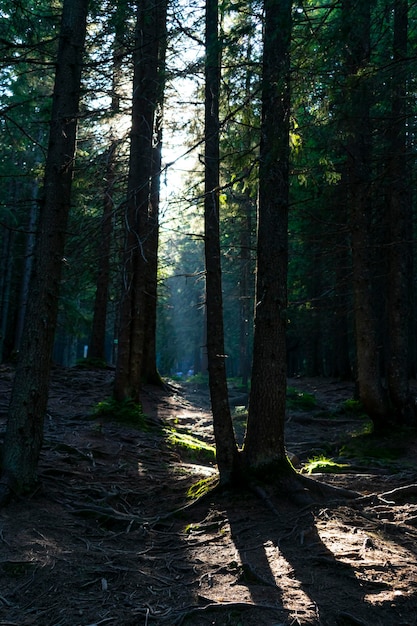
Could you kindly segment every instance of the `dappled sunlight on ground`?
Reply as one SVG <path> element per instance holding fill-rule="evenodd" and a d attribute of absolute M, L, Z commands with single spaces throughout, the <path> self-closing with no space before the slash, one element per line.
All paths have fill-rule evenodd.
<path fill-rule="evenodd" d="M 185 398 L 179 390 L 145 389 L 144 410 L 155 429 L 145 432 L 110 420 L 91 419 L 91 407 L 111 394 L 112 371 L 54 369 L 44 444 L 40 464 L 41 487 L 30 497 L 0 510 L 0 623 L 24 626 L 41 625 L 84 626 L 91 624 L 182 626 L 342 626 L 360 624 L 367 626 L 416 626 L 417 604 L 417 506 L 412 491 L 389 501 L 376 495 L 417 481 L 416 457 L 409 452 L 415 444 L 412 440 L 393 470 L 382 464 L 355 469 L 353 473 L 315 475 L 317 481 L 356 490 L 365 497 L 350 503 L 323 500 L 301 509 L 270 488 L 265 499 L 250 491 L 211 493 L 192 506 L 189 490 L 216 476 L 216 466 L 204 456 L 188 458 L 186 449 L 168 438 L 172 429 L 189 433 L 209 445 L 214 440 L 207 390 L 197 389 Z M 338 402 L 350 397 L 350 386 L 322 379 L 292 382 L 319 397 L 314 411 L 295 410 L 288 415 L 287 436 L 303 467 L 310 450 L 332 445 L 335 452 L 355 425 L 355 417 L 326 414 L 326 393 L 333 413 Z M 5 399 L 11 388 L 12 368 L 0 372 L 0 391 Z M 4 428 L 5 411 L 0 414 L 0 426 Z"/>

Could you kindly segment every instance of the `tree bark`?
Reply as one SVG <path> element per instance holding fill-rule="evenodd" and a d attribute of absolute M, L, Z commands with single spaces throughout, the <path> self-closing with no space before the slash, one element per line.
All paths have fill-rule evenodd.
<path fill-rule="evenodd" d="M 33 262 L 33 255 L 36 238 L 36 227 L 38 219 L 38 204 L 37 199 L 39 191 L 38 181 L 34 181 L 32 185 L 32 201 L 30 207 L 29 217 L 27 227 L 27 233 L 21 285 L 19 303 L 19 307 L 16 326 L 15 339 L 15 351 L 18 352 L 20 348 L 28 299 L 30 280 Z"/>
<path fill-rule="evenodd" d="M 343 0 L 342 9 L 342 21 L 345 28 L 345 65 L 346 71 L 345 112 L 346 136 L 349 138 L 345 145 L 346 155 L 346 168 L 348 184 L 347 198 L 350 209 L 354 309 L 357 377 L 360 401 L 378 429 L 384 425 L 388 416 L 388 407 L 386 395 L 381 383 L 376 313 L 373 304 L 373 289 L 371 263 L 372 237 L 371 200 L 371 142 L 369 74 L 364 71 L 369 67 L 370 55 L 370 1 L 358 2 L 350 0 Z"/>
<path fill-rule="evenodd" d="M 4 502 L 12 489 L 20 493 L 30 490 L 37 481 L 37 466 L 43 439 L 43 426 L 47 403 L 51 359 L 56 323 L 63 254 L 70 203 L 74 161 L 82 63 L 85 37 L 88 0 L 64 0 L 57 60 L 49 140 L 33 269 L 23 335 L 9 409 L 3 456 L 0 502 Z"/>
<path fill-rule="evenodd" d="M 117 401 L 129 398 L 139 401 L 143 367 L 146 309 L 146 279 L 148 268 L 147 248 L 149 235 L 149 212 L 151 188 L 153 149 L 153 137 L 155 129 L 155 115 L 160 96 L 160 85 L 163 75 L 161 71 L 161 46 L 165 46 L 165 31 L 161 33 L 161 26 L 165 24 L 167 6 L 166 1 L 146 0 L 137 5 L 137 21 L 134 58 L 134 67 L 131 138 L 126 215 L 125 219 L 126 227 L 123 273 L 123 281 L 118 344 L 118 354 L 114 390 L 114 396 Z"/>
<path fill-rule="evenodd" d="M 247 391 L 248 387 L 251 367 L 250 353 L 251 349 L 250 343 L 251 337 L 250 327 L 251 323 L 253 298 L 253 283 L 251 279 L 253 275 L 251 259 L 252 214 L 253 203 L 247 193 L 241 203 L 242 213 L 240 230 L 240 262 L 241 268 L 239 286 L 240 308 L 240 336 L 239 340 L 240 354 L 240 362 L 239 373 L 241 377 L 242 384 L 242 388 Z"/>
<path fill-rule="evenodd" d="M 113 138 L 106 155 L 106 186 L 104 191 L 103 208 L 103 212 L 101 224 L 101 235 L 99 245 L 99 251 L 98 270 L 91 336 L 88 352 L 88 357 L 92 359 L 98 359 L 105 362 L 106 358 L 105 346 L 107 315 L 107 308 L 109 291 L 110 275 L 110 264 L 111 244 L 113 229 L 113 190 L 115 178 L 115 158 L 117 143 Z"/>
<path fill-rule="evenodd" d="M 158 281 L 158 260 L 159 226 L 160 176 L 162 159 L 162 111 L 156 115 L 155 131 L 156 143 L 153 149 L 152 170 L 148 222 L 148 232 L 146 254 L 148 260 L 145 290 L 145 325 L 143 371 L 143 380 L 147 383 L 159 386 L 163 385 L 157 366 L 156 353 L 156 344 Z"/>
<path fill-rule="evenodd" d="M 218 33 L 218 0 L 206 0 L 206 47 L 205 70 L 205 192 L 204 211 L 205 233 L 206 297 L 207 329 L 207 349 L 209 382 L 214 431 L 216 444 L 216 457 L 221 483 L 230 482 L 236 469 L 237 450 L 229 404 L 225 361 L 221 266 L 219 220 L 219 104 L 221 48 Z"/>
<path fill-rule="evenodd" d="M 145 252 L 147 259 L 145 283 L 145 322 L 143 372 L 143 381 L 162 387 L 163 383 L 157 367 L 156 346 L 158 283 L 158 255 L 159 233 L 160 190 L 163 140 L 163 106 L 165 86 L 166 53 L 167 37 L 166 19 L 167 13 L 167 2 L 160 6 L 157 18 L 159 22 L 157 26 L 159 43 L 158 50 L 158 74 L 155 117 L 154 126 L 154 141 L 152 147 L 152 159 L 147 234 L 145 246 Z"/>
<path fill-rule="evenodd" d="M 126 49 L 124 40 L 126 31 L 126 22 L 130 13 L 130 9 L 127 5 L 126 0 L 117 0 L 116 8 L 111 20 L 114 31 L 114 41 L 112 51 L 112 83 L 111 100 L 109 113 L 110 119 L 110 142 L 106 155 L 105 170 L 106 170 L 101 227 L 101 237 L 99 245 L 99 257 L 93 318 L 88 356 L 93 359 L 106 360 L 106 334 L 108 301 L 111 272 L 112 237 L 114 224 L 114 188 L 116 177 L 118 139 L 115 137 L 121 103 L 121 87 L 123 80 L 123 66 L 125 59 Z"/>
<path fill-rule="evenodd" d="M 247 428 L 244 447 L 245 464 L 252 470 L 262 471 L 279 465 L 281 469 L 290 468 L 285 455 L 284 428 L 286 401 L 286 356 L 287 292 L 289 173 L 289 132 L 290 98 L 289 80 L 292 1 L 288 0 L 265 0 L 265 19 L 262 88 L 262 112 L 259 175 L 259 190 L 256 304 L 252 375 Z"/>
<path fill-rule="evenodd" d="M 389 159 L 386 179 L 388 183 L 387 188 L 389 220 L 389 249 L 388 302 L 389 350 L 387 373 L 387 381 L 389 397 L 399 422 L 415 422 L 415 404 L 410 396 L 408 364 L 409 318 L 410 320 L 409 291 L 411 267 L 410 260 L 410 246 L 408 242 L 411 209 L 410 204 L 407 155 L 407 139 L 406 72 L 402 64 L 407 58 L 408 0 L 397 0 L 394 4 L 393 67 L 391 94 L 391 115 L 389 135 Z"/>

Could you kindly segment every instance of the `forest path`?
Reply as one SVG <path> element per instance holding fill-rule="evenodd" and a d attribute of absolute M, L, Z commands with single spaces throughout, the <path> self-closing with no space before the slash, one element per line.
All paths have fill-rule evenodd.
<path fill-rule="evenodd" d="M 166 391 L 146 387 L 142 401 L 152 426 L 164 425 L 163 431 L 154 428 L 147 432 L 109 420 L 91 419 L 92 406 L 111 396 L 112 371 L 55 368 L 53 373 L 40 469 L 42 484 L 29 499 L 16 500 L 0 512 L 0 625 L 87 626 L 107 624 L 125 626 L 156 625 L 167 626 L 282 626 L 417 625 L 417 450 L 415 433 L 403 433 L 384 442 L 363 435 L 366 423 L 360 415 L 340 409 L 343 402 L 352 398 L 353 386 L 335 381 L 298 379 L 291 381 L 287 422 L 288 449 L 298 455 L 301 468 L 313 456 L 331 457 L 339 462 L 346 455 L 339 473 L 317 474 L 315 479 L 360 491 L 364 498 L 356 502 L 319 500 L 318 505 L 301 509 L 268 489 L 263 500 L 251 493 L 222 493 L 188 507 L 187 490 L 199 480 L 216 475 L 213 464 L 200 458 L 190 460 L 181 448 L 169 441 L 170 428 L 186 429 L 207 442 L 212 442 L 211 421 L 206 394 L 177 387 Z M 4 430 L 7 401 L 14 370 L 3 366 L 0 371 L 0 432 Z M 241 427 L 243 411 L 239 408 L 233 417 Z M 314 403 L 303 392 L 315 394 Z"/>

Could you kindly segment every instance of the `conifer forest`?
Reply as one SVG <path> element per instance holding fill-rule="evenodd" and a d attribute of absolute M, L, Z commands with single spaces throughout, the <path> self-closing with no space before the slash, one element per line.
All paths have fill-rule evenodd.
<path fill-rule="evenodd" d="M 417 626 L 417 2 L 399 0 L 1 0 L 0 17 L 0 625 L 89 626 L 97 625 L 370 626 Z"/>

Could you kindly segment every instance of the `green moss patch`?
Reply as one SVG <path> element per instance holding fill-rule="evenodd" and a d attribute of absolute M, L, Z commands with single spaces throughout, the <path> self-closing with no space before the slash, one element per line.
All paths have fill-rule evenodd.
<path fill-rule="evenodd" d="M 400 434 L 387 437 L 379 437 L 371 433 L 367 433 L 352 438 L 340 448 L 340 456 L 354 458 L 360 461 L 376 461 L 389 463 L 398 460 L 406 453 L 408 440 L 409 439 Z"/>
<path fill-rule="evenodd" d="M 299 391 L 292 387 L 287 387 L 287 408 L 291 410 L 296 410 L 309 411 L 313 410 L 317 408 L 317 402 L 315 397 L 311 394 L 304 392 Z"/>
<path fill-rule="evenodd" d="M 187 498 L 192 499 L 197 499 L 203 496 L 209 492 L 217 485 L 218 481 L 218 476 L 211 476 L 213 477 L 204 478 L 198 481 L 189 487 L 187 494 Z"/>
<path fill-rule="evenodd" d="M 150 426 L 140 404 L 136 403 L 130 398 L 120 401 L 111 398 L 100 402 L 93 408 L 92 417 L 113 421 L 140 429 L 146 431 L 151 430 Z"/>
<path fill-rule="evenodd" d="M 168 445 L 176 450 L 183 460 L 196 463 L 209 464 L 215 463 L 215 448 L 203 441 L 187 433 L 179 431 L 173 429 L 165 430 Z"/>

